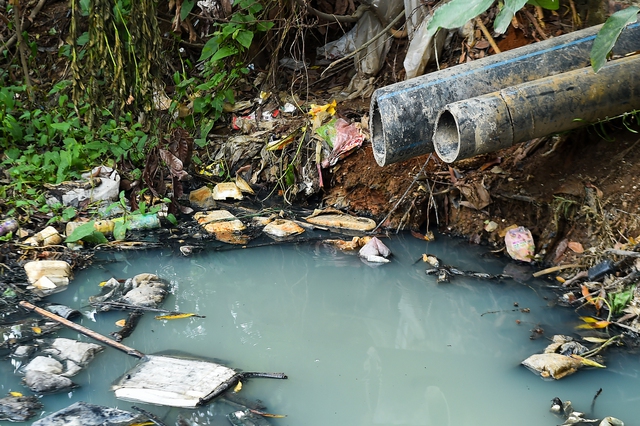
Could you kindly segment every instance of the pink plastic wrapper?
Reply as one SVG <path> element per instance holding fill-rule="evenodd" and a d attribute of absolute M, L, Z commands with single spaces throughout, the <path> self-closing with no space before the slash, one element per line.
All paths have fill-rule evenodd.
<path fill-rule="evenodd" d="M 340 118 L 336 120 L 335 125 L 336 136 L 333 142 L 333 149 L 329 157 L 322 162 L 323 167 L 333 166 L 341 159 L 347 156 L 355 149 L 361 146 L 364 140 L 364 136 L 358 127 L 354 124 L 349 124 L 345 119 Z"/>
<path fill-rule="evenodd" d="M 535 254 L 535 247 L 533 238 L 530 231 L 526 228 L 522 227 L 517 227 L 519 228 L 512 229 L 507 232 L 505 236 L 505 244 L 507 252 L 510 256 L 512 258 L 520 261 L 531 262 Z"/>

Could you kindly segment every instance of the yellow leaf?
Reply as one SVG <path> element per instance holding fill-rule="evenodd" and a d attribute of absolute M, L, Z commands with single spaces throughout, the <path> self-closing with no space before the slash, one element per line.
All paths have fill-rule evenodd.
<path fill-rule="evenodd" d="M 41 334 L 42 333 L 42 329 L 40 327 L 34 326 L 33 325 L 32 330 L 33 332 L 37 334 Z"/>
<path fill-rule="evenodd" d="M 574 354 L 570 356 L 575 359 L 577 359 L 581 361 L 583 365 L 599 368 L 605 368 L 607 367 L 594 361 Z"/>
<path fill-rule="evenodd" d="M 598 320 L 594 318 L 590 317 L 580 317 L 581 320 L 586 323 L 594 323 L 598 322 Z"/>
<path fill-rule="evenodd" d="M 22 393 L 14 391 L 9 392 L 10 395 L 14 397 L 22 397 L 23 395 Z"/>
<path fill-rule="evenodd" d="M 115 322 L 116 327 L 117 326 L 120 327 L 124 327 L 126 324 L 126 319 L 122 319 Z"/>
<path fill-rule="evenodd" d="M 563 283 L 567 281 L 564 278 L 560 276 L 556 276 L 556 278 L 555 278 L 558 282 Z"/>
<path fill-rule="evenodd" d="M 197 314 L 191 313 L 181 313 L 179 314 L 170 314 L 158 316 L 155 317 L 155 319 L 160 320 L 169 320 L 186 318 L 195 316 Z"/>
<path fill-rule="evenodd" d="M 263 417 L 272 418 L 286 418 L 286 415 L 276 414 L 266 413 L 262 412 L 259 414 Z"/>
<path fill-rule="evenodd" d="M 149 421 L 150 422 L 134 423 L 130 425 L 132 426 L 148 426 L 155 425 L 156 423 Z"/>
<path fill-rule="evenodd" d="M 100 288 L 101 287 L 104 287 L 106 285 L 107 281 L 103 281 L 99 283 Z"/>
<path fill-rule="evenodd" d="M 599 329 L 608 327 L 611 323 L 607 321 L 594 321 L 596 322 L 591 322 L 584 324 L 582 324 L 576 327 L 578 329 Z"/>
<path fill-rule="evenodd" d="M 331 101 L 333 102 L 323 105 L 318 105 L 312 104 L 310 105 L 311 109 L 309 112 L 309 116 L 310 115 L 314 118 L 319 114 L 323 112 L 325 112 L 330 115 L 334 115 L 336 111 L 335 107 L 336 109 L 337 104 L 336 100 Z"/>
<path fill-rule="evenodd" d="M 605 339 L 594 337 L 584 337 L 583 340 L 593 343 L 603 343 L 607 341 L 609 339 Z"/>
<path fill-rule="evenodd" d="M 233 391 L 235 393 L 239 392 L 242 388 L 242 382 L 240 381 L 239 380 Z"/>

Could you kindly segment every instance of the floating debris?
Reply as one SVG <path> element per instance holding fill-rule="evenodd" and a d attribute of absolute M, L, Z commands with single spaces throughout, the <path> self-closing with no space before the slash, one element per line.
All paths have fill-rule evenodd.
<path fill-rule="evenodd" d="M 388 263 L 391 261 L 387 258 L 391 255 L 390 249 L 383 244 L 377 237 L 372 237 L 360 250 L 358 254 L 361 258 L 369 262 L 376 263 Z"/>
<path fill-rule="evenodd" d="M 37 394 L 50 394 L 68 391 L 79 386 L 68 378 L 60 375 L 36 370 L 30 370 L 32 371 L 27 371 L 23 379 L 23 383 L 32 391 Z"/>
<path fill-rule="evenodd" d="M 62 291 L 67 288 L 71 275 L 71 267 L 67 262 L 55 260 L 43 260 L 27 262 L 24 267 L 30 286 L 26 287 L 32 289 L 37 295 L 44 296 Z"/>
<path fill-rule="evenodd" d="M 326 209 L 324 210 L 315 210 L 312 215 L 305 217 L 305 220 L 310 223 L 321 226 L 338 229 L 343 229 L 366 232 L 373 230 L 376 226 L 376 222 L 368 218 L 358 217 L 347 214 L 334 209 Z"/>
<path fill-rule="evenodd" d="M 280 241 L 292 236 L 300 234 L 304 232 L 304 229 L 293 221 L 284 219 L 276 219 L 269 223 L 263 228 L 263 232 L 275 240 Z"/>
<path fill-rule="evenodd" d="M 43 406 L 39 399 L 35 396 L 23 396 L 16 392 L 12 392 L 11 395 L 0 399 L 0 420 L 7 420 L 13 422 L 25 422 L 37 414 L 41 410 Z"/>
<path fill-rule="evenodd" d="M 118 426 L 138 424 L 142 424 L 148 420 L 146 416 L 135 414 L 122 410 L 88 403 L 80 401 L 73 404 L 46 417 L 34 422 L 32 426 L 63 426 L 80 424 L 78 419 L 81 419 L 82 426 Z"/>
<path fill-rule="evenodd" d="M 208 210 L 216 208 L 216 203 L 213 197 L 211 189 L 206 186 L 201 187 L 201 188 L 191 191 L 189 195 L 189 200 L 191 207 L 197 210 Z"/>
<path fill-rule="evenodd" d="M 247 228 L 242 222 L 229 212 L 225 210 L 213 210 L 215 211 L 199 212 L 193 216 L 199 224 L 209 233 L 214 235 L 217 240 L 233 244 L 245 244 L 249 241 L 249 237 L 240 233 Z"/>
<path fill-rule="evenodd" d="M 220 183 L 215 186 L 212 192 L 212 198 L 215 200 L 219 200 L 223 201 L 227 199 L 241 200 L 244 198 L 240 189 L 234 182 L 223 182 L 225 183 Z"/>
<path fill-rule="evenodd" d="M 468 271 L 462 271 L 454 267 L 443 264 L 436 256 L 429 254 L 423 254 L 422 257 L 423 262 L 427 263 L 433 267 L 425 270 L 426 274 L 429 275 L 436 275 L 436 283 L 448 283 L 455 276 L 465 276 L 480 279 L 488 279 L 495 280 L 510 279 L 511 276 L 503 274 L 497 274 L 495 275 L 482 272 Z"/>
<path fill-rule="evenodd" d="M 96 306 L 100 305 L 102 310 L 109 310 L 109 303 L 120 303 L 136 307 L 158 307 L 163 301 L 167 294 L 167 283 L 154 274 L 144 273 L 122 282 L 112 278 L 106 282 L 102 288 L 102 294 L 89 297 L 89 301 L 92 305 Z"/>

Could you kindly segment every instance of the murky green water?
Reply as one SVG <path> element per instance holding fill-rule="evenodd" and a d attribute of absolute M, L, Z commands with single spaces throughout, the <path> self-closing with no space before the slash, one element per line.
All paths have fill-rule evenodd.
<path fill-rule="evenodd" d="M 318 244 L 284 245 L 223 252 L 200 253 L 188 258 L 165 251 L 154 251 L 78 272 L 69 290 L 49 299 L 76 307 L 85 305 L 89 296 L 99 292 L 98 283 L 113 276 L 121 278 L 151 271 L 172 282 L 174 289 L 163 307 L 207 316 L 160 322 L 147 313 L 132 336 L 123 342 L 147 354 L 176 350 L 223 361 L 230 367 L 250 371 L 286 372 L 289 380 L 254 379 L 244 385 L 241 395 L 264 401 L 270 412 L 286 414 L 287 418 L 270 420 L 276 426 L 348 425 L 441 425 L 556 425 L 562 422 L 548 411 L 552 397 L 572 400 L 577 409 L 586 412 L 597 389 L 604 388 L 596 404 L 595 416 L 613 415 L 632 425 L 640 417 L 639 358 L 609 351 L 606 370 L 583 371 L 557 382 L 545 382 L 518 364 L 526 357 L 543 349 L 547 339 L 530 340 L 531 328 L 542 327 L 547 337 L 556 332 L 571 333 L 572 311 L 553 307 L 554 295 L 537 281 L 496 283 L 458 277 L 452 284 L 436 284 L 434 277 L 426 276 L 423 262 L 414 263 L 425 251 L 461 269 L 500 273 L 506 264 L 461 241 L 443 239 L 430 243 L 400 236 L 385 241 L 395 255 L 392 263 L 371 268 L 355 257 Z M 130 409 L 133 404 L 115 399 L 108 386 L 138 361 L 109 347 L 85 371 L 73 379 L 83 387 L 67 394 L 44 397 L 45 415 L 78 400 Z M 174 425 L 178 412 L 200 424 L 230 424 L 223 416 L 234 408 L 216 402 L 198 410 L 171 409 L 136 403 Z M 82 324 L 106 335 L 116 329 L 114 322 L 126 316 L 119 311 L 82 318 Z M 16 390 L 25 392 L 8 361 L 0 364 L 0 393 Z M 513 307 L 516 302 L 531 313 L 522 313 Z M 66 330 L 62 335 L 78 337 L 77 333 Z"/>

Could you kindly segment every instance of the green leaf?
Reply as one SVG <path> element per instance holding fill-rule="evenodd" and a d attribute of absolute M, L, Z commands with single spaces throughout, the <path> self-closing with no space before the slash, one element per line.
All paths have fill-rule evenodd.
<path fill-rule="evenodd" d="M 427 25 L 428 35 L 433 35 L 440 28 L 445 28 L 449 29 L 461 27 L 468 21 L 478 16 L 487 10 L 493 4 L 493 0 L 453 0 L 436 9 L 432 18 Z"/>
<path fill-rule="evenodd" d="M 218 51 L 219 47 L 219 41 L 217 37 L 213 37 L 208 40 L 205 44 L 202 49 L 201 55 L 198 61 L 202 61 L 208 59 Z"/>
<path fill-rule="evenodd" d="M 94 225 L 95 221 L 91 221 L 77 227 L 66 239 L 65 242 L 68 243 L 76 242 L 82 240 L 91 243 L 102 244 L 108 242 L 106 238 L 102 233 L 95 230 Z"/>
<path fill-rule="evenodd" d="M 622 312 L 629 302 L 633 299 L 634 294 L 634 290 L 635 289 L 631 288 L 626 291 L 617 293 L 609 294 L 610 303 L 612 311 L 612 314 L 616 315 Z"/>
<path fill-rule="evenodd" d="M 192 10 L 194 6 L 195 2 L 195 0 L 184 0 L 181 7 L 180 19 L 183 21 L 187 18 L 189 14 Z"/>
<path fill-rule="evenodd" d="M 274 25 L 274 23 L 272 22 L 258 22 L 256 25 L 256 31 L 261 32 L 265 32 L 271 29 Z"/>
<path fill-rule="evenodd" d="M 167 216 L 167 220 L 175 226 L 179 225 L 178 224 L 178 222 L 174 214 L 170 213 Z"/>
<path fill-rule="evenodd" d="M 295 181 L 295 177 L 293 164 L 289 164 L 285 172 L 285 181 L 288 187 L 294 185 Z"/>
<path fill-rule="evenodd" d="M 234 33 L 234 37 L 238 43 L 247 49 L 249 48 L 252 42 L 254 36 L 253 32 L 246 30 L 242 30 L 241 28 L 235 35 Z"/>
<path fill-rule="evenodd" d="M 213 56 L 211 59 L 212 62 L 215 62 L 227 57 L 231 56 L 237 53 L 237 49 L 235 47 L 229 46 L 222 46 Z"/>
<path fill-rule="evenodd" d="M 611 15 L 604 24 L 597 35 L 591 50 L 591 64 L 596 74 L 606 62 L 606 59 L 623 29 L 627 25 L 637 20 L 637 14 L 640 10 L 640 8 L 634 6 L 630 6 Z"/>
<path fill-rule="evenodd" d="M 114 239 L 118 240 L 116 241 L 121 241 L 125 239 L 128 225 L 128 222 L 125 220 L 121 221 L 114 221 L 114 228 L 113 233 Z"/>
<path fill-rule="evenodd" d="M 515 13 L 523 7 L 527 0 L 505 0 L 505 3 L 502 9 L 501 9 L 494 22 L 494 31 L 498 33 L 503 34 L 507 29 Z"/>
<path fill-rule="evenodd" d="M 533 5 L 535 6 L 539 6 L 545 9 L 550 10 L 557 10 L 559 7 L 560 0 L 529 0 L 528 3 Z"/>
<path fill-rule="evenodd" d="M 63 122 L 59 123 L 52 123 L 50 127 L 56 130 L 60 130 L 65 133 L 70 129 L 71 125 L 70 123 L 66 122 Z"/>

